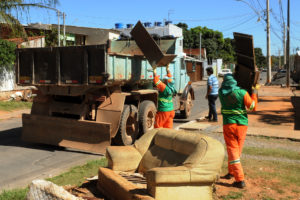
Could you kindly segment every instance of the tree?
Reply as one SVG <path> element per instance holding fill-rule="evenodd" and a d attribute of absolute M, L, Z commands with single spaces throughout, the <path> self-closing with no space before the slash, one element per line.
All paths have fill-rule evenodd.
<path fill-rule="evenodd" d="M 235 54 L 233 44 L 233 40 L 226 38 L 224 41 L 223 35 L 221 32 L 210 29 L 206 27 L 204 27 L 198 26 L 194 28 L 188 29 L 188 25 L 184 23 L 180 23 L 176 25 L 180 27 L 181 27 L 183 31 L 183 36 L 184 48 L 199 48 L 200 44 L 200 33 L 202 34 L 201 38 L 202 42 L 201 46 L 202 48 L 206 48 L 207 58 L 210 60 L 219 58 L 223 58 L 224 63 L 233 63 L 235 60 Z"/>
<path fill-rule="evenodd" d="M 6 40 L 1 40 L 0 38 L 0 73 L 5 67 L 8 70 L 12 70 L 14 61 L 15 61 L 15 53 L 16 45 L 13 43 Z"/>
<path fill-rule="evenodd" d="M 266 65 L 266 57 L 263 55 L 262 50 L 261 48 L 254 48 L 255 54 L 255 58 L 257 67 L 260 68 L 264 68 Z"/>
<path fill-rule="evenodd" d="M 234 44 L 234 40 L 229 38 L 225 38 L 224 40 L 224 44 L 223 47 L 220 52 L 220 56 L 223 58 L 223 62 L 226 64 L 233 63 L 236 61 L 235 55 Z"/>
<path fill-rule="evenodd" d="M 33 0 L 0 0 L 0 17 L 2 20 L 2 24 L 3 22 L 7 23 L 15 34 L 17 35 L 26 36 L 26 34 L 22 26 L 19 21 L 18 17 L 12 16 L 13 11 L 18 16 L 22 15 L 23 13 L 28 14 L 30 8 L 43 8 L 50 9 L 58 3 L 58 0 L 37 0 L 39 1 Z"/>

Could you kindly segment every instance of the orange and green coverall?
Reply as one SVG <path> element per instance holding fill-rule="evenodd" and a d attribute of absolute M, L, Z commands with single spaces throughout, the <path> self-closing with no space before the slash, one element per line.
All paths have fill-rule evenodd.
<path fill-rule="evenodd" d="M 157 88 L 159 92 L 158 99 L 158 111 L 156 114 L 154 127 L 157 128 L 173 128 L 173 119 L 175 115 L 175 113 L 172 100 L 173 96 L 176 94 L 176 90 L 174 86 L 174 81 L 172 80 L 172 76 L 170 72 L 168 71 L 167 75 L 168 79 L 167 80 L 167 84 L 163 83 L 155 73 L 154 76 L 154 83 Z"/>
<path fill-rule="evenodd" d="M 222 108 L 221 107 L 221 112 L 223 116 L 223 133 L 227 149 L 228 159 L 228 173 L 234 176 L 235 180 L 239 182 L 244 180 L 244 175 L 242 166 L 240 160 L 240 158 L 247 131 L 248 125 L 248 118 L 247 114 L 246 107 L 250 110 L 256 110 L 257 102 L 257 95 L 253 93 L 250 98 L 250 96 L 247 91 L 238 87 L 237 84 L 232 75 L 226 75 L 219 91 L 219 95 Z"/>

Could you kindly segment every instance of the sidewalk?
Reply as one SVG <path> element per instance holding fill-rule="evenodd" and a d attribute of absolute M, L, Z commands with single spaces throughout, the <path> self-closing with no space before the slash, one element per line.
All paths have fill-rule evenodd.
<path fill-rule="evenodd" d="M 283 138 L 295 140 L 300 141 L 300 118 L 295 116 L 299 116 L 300 96 L 296 93 L 286 88 L 282 88 L 278 86 L 263 86 L 259 91 L 259 99 L 258 108 L 256 112 L 248 112 L 249 123 L 247 135 L 264 136 L 278 138 Z M 217 132 L 222 133 L 222 116 L 219 109 L 218 116 L 220 121 L 216 123 L 203 120 L 197 120 L 189 122 L 178 127 L 178 129 L 193 130 L 200 130 Z M 294 99 L 292 104 L 291 99 Z M 295 115 L 295 110 L 298 112 Z"/>

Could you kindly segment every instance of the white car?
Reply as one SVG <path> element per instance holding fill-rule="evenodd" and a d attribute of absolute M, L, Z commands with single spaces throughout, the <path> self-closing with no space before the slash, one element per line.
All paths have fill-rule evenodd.
<path fill-rule="evenodd" d="M 221 77 L 227 74 L 232 74 L 232 71 L 229 69 L 222 69 L 218 74 L 218 76 L 222 76 Z"/>

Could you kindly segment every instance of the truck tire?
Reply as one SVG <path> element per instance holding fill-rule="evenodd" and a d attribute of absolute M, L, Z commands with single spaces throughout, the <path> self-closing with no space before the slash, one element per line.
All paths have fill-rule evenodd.
<path fill-rule="evenodd" d="M 146 100 L 140 104 L 138 114 L 139 120 L 140 135 L 142 135 L 148 131 L 154 128 L 155 117 L 157 110 L 155 105 L 152 101 Z"/>
<path fill-rule="evenodd" d="M 138 135 L 138 111 L 135 105 L 124 105 L 124 108 L 121 117 L 119 129 L 117 134 L 114 139 L 114 142 L 119 145 L 125 145 L 125 146 L 133 144 Z"/>
<path fill-rule="evenodd" d="M 192 104 L 192 96 L 190 92 L 188 92 L 186 100 L 184 103 L 184 109 L 180 111 L 183 118 L 187 119 L 190 115 L 191 114 Z"/>

